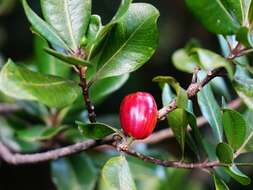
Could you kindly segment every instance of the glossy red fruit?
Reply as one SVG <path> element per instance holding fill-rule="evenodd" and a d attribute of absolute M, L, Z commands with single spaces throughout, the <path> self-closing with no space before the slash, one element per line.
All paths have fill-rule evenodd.
<path fill-rule="evenodd" d="M 122 102 L 120 108 L 120 118 L 121 126 L 125 133 L 130 136 L 136 139 L 143 139 L 149 136 L 153 131 L 156 125 L 157 121 L 157 116 L 158 114 L 156 102 L 151 94 L 143 92 L 139 92 L 131 94 L 130 94 L 125 97 Z"/>

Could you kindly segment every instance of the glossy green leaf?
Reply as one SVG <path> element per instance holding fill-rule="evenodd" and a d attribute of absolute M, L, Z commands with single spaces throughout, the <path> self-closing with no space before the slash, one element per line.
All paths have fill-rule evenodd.
<path fill-rule="evenodd" d="M 165 106 L 169 104 L 172 100 L 176 98 L 175 94 L 173 93 L 170 86 L 166 83 L 163 85 L 162 92 L 162 100 L 163 106 Z"/>
<path fill-rule="evenodd" d="M 102 28 L 102 23 L 101 19 L 99 15 L 91 15 L 90 20 L 90 21 L 87 32 L 86 37 L 82 43 L 82 47 L 83 45 L 87 51 L 88 50 L 90 52 L 89 54 L 89 58 L 87 59 L 90 59 L 91 51 L 92 53 L 93 48 L 95 48 L 96 44 L 95 42 Z"/>
<path fill-rule="evenodd" d="M 225 143 L 219 143 L 216 148 L 216 154 L 219 159 L 221 163 L 228 164 L 232 164 L 233 162 L 233 157 L 234 153 L 233 150 L 230 145 L 229 145 Z"/>
<path fill-rule="evenodd" d="M 187 112 L 187 116 L 188 122 L 192 130 L 194 138 L 194 141 L 195 139 L 200 150 L 204 150 L 204 146 L 202 136 L 199 129 L 197 125 L 197 120 L 196 116 L 192 113 L 188 111 Z"/>
<path fill-rule="evenodd" d="M 65 42 L 62 39 L 53 28 L 39 17 L 28 5 L 26 0 L 23 0 L 23 6 L 25 10 L 26 15 L 29 21 L 36 30 L 37 31 L 46 39 L 51 43 L 59 47 L 61 47 L 67 50 L 69 49 Z"/>
<path fill-rule="evenodd" d="M 25 68 L 15 65 L 10 59 L 7 64 L 3 67 L 0 73 L 0 90 L 9 96 L 17 99 L 38 101 L 51 107 L 64 107 L 73 103 L 76 99 L 80 93 L 80 90 L 78 84 L 72 81 L 64 79 L 59 77 L 48 75 L 43 75 L 39 73 L 31 71 Z"/>
<path fill-rule="evenodd" d="M 245 140 L 246 132 L 246 123 L 242 115 L 239 113 L 233 110 L 232 110 L 227 109 L 223 110 L 223 124 L 226 137 L 229 144 L 234 150 L 236 150 L 242 145 Z"/>
<path fill-rule="evenodd" d="M 21 130 L 17 132 L 17 135 L 20 139 L 31 142 L 38 141 L 50 140 L 51 139 L 63 131 L 67 129 L 66 128 L 65 126 L 57 127 L 50 127 L 50 128 L 42 126 L 37 126 L 27 129 Z"/>
<path fill-rule="evenodd" d="M 148 4 L 142 3 L 133 3 L 130 7 L 127 13 L 123 16 L 110 33 L 105 42 L 103 47 L 102 52 L 98 61 L 98 69 L 96 74 L 93 78 L 93 80 L 116 76 L 132 72 L 140 67 L 149 60 L 154 53 L 157 46 L 158 40 L 158 33 L 156 24 L 159 13 L 157 9 L 152 6 Z"/>
<path fill-rule="evenodd" d="M 157 82 L 161 84 L 165 84 L 166 83 L 172 86 L 176 92 L 177 94 L 177 100 L 176 98 L 177 103 L 177 107 L 182 108 L 183 108 L 187 109 L 188 103 L 188 95 L 186 91 L 187 90 L 184 90 L 176 80 L 175 78 L 168 76 L 158 76 L 153 79 L 153 82 Z"/>
<path fill-rule="evenodd" d="M 53 50 L 48 48 L 46 48 L 45 51 L 49 54 L 65 62 L 66 63 L 73 65 L 84 65 L 90 67 L 88 66 L 92 66 L 91 63 L 82 59 L 80 59 L 72 55 L 67 55 Z"/>
<path fill-rule="evenodd" d="M 213 174 L 213 178 L 215 185 L 215 189 L 218 190 L 229 190 L 228 186 L 227 186 L 223 180 L 217 175 L 215 174 Z"/>
<path fill-rule="evenodd" d="M 195 68 L 196 68 L 197 64 L 195 60 L 190 57 L 188 53 L 185 49 L 180 49 L 178 50 L 173 54 L 172 59 L 174 65 L 178 70 L 183 71 L 189 73 L 193 73 Z"/>
<path fill-rule="evenodd" d="M 41 0 L 41 5 L 43 14 L 46 20 L 55 30 L 67 44 L 71 49 L 75 51 L 80 47 L 81 39 L 86 32 L 90 20 L 91 10 L 91 0 Z"/>
<path fill-rule="evenodd" d="M 244 9 L 243 4 L 245 0 L 221 0 L 221 2 L 222 2 L 224 6 L 233 17 L 235 17 L 238 22 L 242 24 L 244 23 Z"/>
<path fill-rule="evenodd" d="M 37 38 L 34 38 L 35 59 L 35 63 L 38 68 L 38 71 L 44 74 L 48 74 L 63 77 L 68 77 L 72 68 L 68 65 L 57 59 L 52 56 L 48 55 L 44 50 L 46 48 L 48 48 L 48 45 L 46 41 L 39 38 L 39 37 L 35 37 Z"/>
<path fill-rule="evenodd" d="M 223 57 L 209 50 L 200 48 L 193 48 L 191 52 L 196 54 L 198 58 L 199 63 L 201 67 L 208 71 L 216 68 L 223 67 L 227 70 L 230 77 L 232 78 L 233 74 L 233 70 L 232 63 L 228 61 Z"/>
<path fill-rule="evenodd" d="M 129 77 L 129 74 L 125 74 L 125 75 L 113 77 L 111 77 L 96 81 L 91 87 L 90 90 L 90 95 L 92 102 L 96 103 L 96 104 L 100 102 L 109 95 L 116 91 L 120 88 L 125 84 Z"/>
<path fill-rule="evenodd" d="M 92 48 L 90 48 L 90 52 L 89 59 L 95 55 L 96 53 L 95 49 L 96 50 L 100 48 L 97 47 L 101 46 L 101 44 L 104 40 L 105 38 L 115 25 L 119 23 L 121 18 L 126 14 L 129 9 L 129 8 L 131 4 L 132 0 L 121 0 L 121 3 L 119 8 L 112 20 L 104 26 L 100 28 L 97 34 L 96 35 L 95 41 L 93 43 Z"/>
<path fill-rule="evenodd" d="M 243 150 L 249 152 L 253 151 L 253 124 L 252 126 L 253 120 L 253 111 L 250 109 L 248 109 L 244 115 L 245 120 L 247 124 L 246 137 L 243 145 L 245 150 Z"/>
<path fill-rule="evenodd" d="M 233 166 L 232 166 L 228 168 L 224 168 L 227 173 L 234 179 L 243 185 L 249 185 L 251 183 L 251 179 L 240 171 L 234 164 Z"/>
<path fill-rule="evenodd" d="M 51 170 L 52 180 L 56 186 L 58 190 L 92 190 L 95 188 L 97 177 L 98 179 L 98 173 L 91 159 L 85 154 L 81 154 L 73 156 L 72 156 L 68 158 L 64 158 L 51 162 Z"/>
<path fill-rule="evenodd" d="M 221 111 L 219 106 L 216 101 L 212 91 L 210 85 L 206 85 L 198 94 L 198 102 L 202 113 L 209 123 L 213 131 L 214 136 L 216 141 L 221 142 L 222 142 L 223 138 L 222 119 Z"/>
<path fill-rule="evenodd" d="M 253 79 L 248 76 L 248 74 L 243 67 L 237 65 L 237 68 L 235 76 L 233 80 L 233 86 L 235 89 L 237 93 L 248 107 L 252 109 L 253 109 Z"/>
<path fill-rule="evenodd" d="M 101 123 L 90 123 L 86 124 L 81 122 L 76 122 L 77 125 L 79 130 L 84 137 L 94 139 L 96 140 L 101 139 L 105 137 L 118 131 L 118 130 L 108 125 Z"/>
<path fill-rule="evenodd" d="M 107 186 L 110 187 L 111 190 L 136 190 L 136 187 L 129 168 L 128 163 L 125 158 L 126 157 L 120 156 L 112 158 L 108 161 L 107 161 L 102 170 L 102 179 Z"/>
<path fill-rule="evenodd" d="M 238 31 L 236 35 L 236 39 L 247 47 L 253 47 L 253 37 L 252 32 L 249 28 L 245 27 L 241 27 Z"/>
<path fill-rule="evenodd" d="M 230 35 L 235 34 L 240 25 L 239 24 L 237 20 L 232 16 L 222 0 L 186 0 L 187 5 L 191 11 L 195 16 L 209 31 L 217 34 Z"/>
<path fill-rule="evenodd" d="M 177 140 L 181 147 L 182 151 L 183 155 L 184 154 L 185 142 L 186 131 L 188 123 L 187 114 L 185 110 L 180 108 L 177 108 L 177 109 L 170 113 L 169 113 L 167 117 L 169 125 L 171 128 Z"/>

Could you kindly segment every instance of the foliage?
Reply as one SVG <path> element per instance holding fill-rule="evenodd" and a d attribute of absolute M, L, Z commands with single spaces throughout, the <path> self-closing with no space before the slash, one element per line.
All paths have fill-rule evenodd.
<path fill-rule="evenodd" d="M 94 106 L 100 103 L 124 85 L 130 75 L 149 61 L 158 47 L 159 35 L 157 24 L 159 12 L 155 7 L 147 3 L 134 3 L 130 0 L 122 0 L 120 5 L 111 21 L 103 25 L 100 16 L 92 13 L 91 0 L 40 0 L 43 18 L 31 8 L 26 0 L 22 0 L 24 11 L 31 26 L 31 30 L 35 35 L 35 56 L 31 63 L 22 66 L 9 59 L 0 71 L 0 102 L 18 106 L 18 110 L 10 116 L 0 116 L 0 139 L 5 145 L 18 152 L 38 152 L 44 149 L 48 144 L 58 146 L 62 143 L 72 144 L 89 139 L 99 143 L 103 142 L 104 138 L 114 135 L 120 136 L 123 140 L 119 146 L 114 144 L 119 151 L 134 154 L 127 152 L 130 139 L 116 126 L 104 121 L 99 122 L 94 112 Z M 203 48 L 198 43 L 190 42 L 183 48 L 176 51 L 172 56 L 174 67 L 183 72 L 194 75 L 192 81 L 188 89 L 184 89 L 176 79 L 170 76 L 158 76 L 153 79 L 161 89 L 161 98 L 164 109 L 172 103 L 176 104 L 175 109 L 166 112 L 161 119 L 167 119 L 168 126 L 173 132 L 183 156 L 178 164 L 190 163 L 203 160 L 214 161 L 218 163 L 219 170 L 212 167 L 198 168 L 207 170 L 211 177 L 217 190 L 229 189 L 226 176 L 237 181 L 243 185 L 250 185 L 250 178 L 239 169 L 238 165 L 251 165 L 243 162 L 239 164 L 237 158 L 243 152 L 249 153 L 253 151 L 253 129 L 252 125 L 253 107 L 253 70 L 247 56 L 253 49 L 253 0 L 185 0 L 186 5 L 192 13 L 203 25 L 207 30 L 217 35 L 223 52 L 219 53 Z M 175 189 L 180 188 L 179 180 L 190 175 L 187 171 L 162 167 L 166 161 L 161 162 L 137 153 L 137 158 L 157 164 L 151 165 L 124 155 L 106 152 L 85 153 L 51 161 L 51 169 L 52 179 L 58 190 L 77 189 L 115 189 L 125 190 L 144 189 L 161 190 L 166 188 Z M 226 101 L 231 99 L 236 92 L 244 103 L 239 111 L 227 107 Z M 172 157 L 163 151 L 157 150 L 153 151 L 145 145 L 141 151 L 148 155 L 167 160 Z M 209 133 L 204 133 L 198 129 L 197 108 L 207 121 L 206 127 L 211 129 Z M 222 68 L 226 77 L 202 82 L 213 76 L 211 71 L 216 71 Z M 182 185 L 184 188 L 199 187 L 198 183 L 194 181 Z M 192 103 L 193 95 L 197 97 L 197 105 Z M 196 158 L 188 156 L 188 152 L 193 152 Z M 196 91 L 192 96 L 191 89 Z M 189 126 L 193 132 L 188 132 Z"/>

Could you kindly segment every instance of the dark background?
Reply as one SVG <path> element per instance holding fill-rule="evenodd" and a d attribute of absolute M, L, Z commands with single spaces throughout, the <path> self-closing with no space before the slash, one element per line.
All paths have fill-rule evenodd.
<path fill-rule="evenodd" d="M 116 92 L 97 108 L 98 115 L 105 113 L 117 113 L 120 102 L 123 96 L 131 92 L 140 91 L 146 91 L 152 93 L 156 98 L 160 106 L 160 90 L 156 84 L 152 83 L 152 78 L 158 75 L 169 75 L 174 76 L 185 88 L 189 83 L 191 77 L 190 75 L 176 71 L 171 62 L 171 56 L 174 51 L 184 46 L 190 39 L 194 38 L 198 39 L 202 43 L 203 47 L 219 52 L 219 48 L 216 36 L 209 33 L 195 20 L 186 8 L 183 0 L 173 0 L 153 1 L 143 0 L 140 2 L 147 2 L 152 4 L 160 10 L 161 15 L 159 20 L 160 42 L 158 50 L 150 61 L 140 69 L 132 74 L 129 80 L 120 91 Z M 16 1 L 12 8 L 6 12 L 0 12 L 0 52 L 5 60 L 10 57 L 15 61 L 22 61 L 29 58 L 33 55 L 33 47 L 32 34 L 29 29 L 29 25 L 25 16 L 20 2 Z M 0 190 L 15 190 L 13 189 L 28 190 L 32 189 L 41 190 L 51 190 L 55 189 L 51 181 L 49 173 L 49 167 L 48 163 L 24 166 L 10 166 L 0 162 Z M 103 23 L 109 21 L 119 4 L 119 0 L 93 0 L 93 13 L 99 14 L 103 19 Z M 39 6 L 39 0 L 35 1 L 29 3 L 36 12 L 40 13 Z"/>

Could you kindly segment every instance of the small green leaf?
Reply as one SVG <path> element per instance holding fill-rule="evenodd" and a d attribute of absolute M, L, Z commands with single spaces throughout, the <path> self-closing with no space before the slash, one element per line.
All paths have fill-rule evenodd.
<path fill-rule="evenodd" d="M 158 37 L 157 24 L 156 24 L 159 14 L 158 10 L 150 4 L 140 3 L 135 3 L 130 5 L 130 7 L 126 14 L 120 19 L 119 23 L 114 26 L 113 29 L 105 40 L 103 48 L 100 55 L 92 60 L 90 61 L 97 63 L 97 71 L 92 80 L 102 79 L 109 77 L 116 76 L 132 72 L 136 70 L 149 60 L 154 53 L 158 43 Z"/>
<path fill-rule="evenodd" d="M 248 76 L 248 72 L 242 67 L 238 65 L 237 64 L 237 68 L 235 76 L 233 82 L 233 86 L 238 94 L 242 99 L 247 106 L 252 109 L 253 109 L 253 79 Z"/>
<path fill-rule="evenodd" d="M 118 157 L 111 158 L 109 161 L 107 161 L 102 170 L 102 179 L 107 186 L 110 187 L 111 190 L 136 190 L 136 187 L 133 179 L 127 162 L 125 158 L 126 157 L 120 156 Z"/>
<path fill-rule="evenodd" d="M 233 110 L 225 109 L 223 112 L 223 124 L 225 132 L 226 137 L 229 144 L 234 150 L 237 150 L 243 143 L 245 139 L 246 133 L 246 123 L 242 115 L 239 113 Z"/>
<path fill-rule="evenodd" d="M 198 102 L 202 113 L 209 123 L 212 128 L 214 136 L 215 136 L 215 140 L 219 142 L 222 142 L 223 138 L 222 121 L 221 109 L 220 108 L 216 101 L 212 91 L 210 85 L 206 85 L 198 94 Z"/>
<path fill-rule="evenodd" d="M 238 29 L 240 25 L 234 18 L 230 13 L 228 7 L 225 7 L 223 1 L 221 0 L 186 0 L 186 3 L 189 8 L 200 22 L 211 32 L 218 34 L 229 35 L 235 34 Z"/>
<path fill-rule="evenodd" d="M 84 65 L 89 67 L 92 66 L 91 63 L 82 59 L 80 59 L 76 57 L 71 55 L 67 55 L 53 50 L 48 48 L 45 48 L 45 51 L 49 54 L 65 62 L 66 63 L 73 65 Z"/>
<path fill-rule="evenodd" d="M 228 144 L 224 143 L 219 143 L 216 148 L 216 154 L 219 159 L 221 163 L 228 164 L 232 164 L 233 162 L 233 149 Z"/>
<path fill-rule="evenodd" d="M 35 37 L 34 40 L 35 58 L 36 66 L 38 67 L 38 71 L 44 74 L 48 74 L 63 77 L 68 77 L 72 68 L 68 65 L 59 60 L 52 56 L 48 54 L 43 50 L 46 48 L 48 48 L 48 45 L 46 41 L 38 37 Z"/>
<path fill-rule="evenodd" d="M 77 83 L 73 81 L 67 80 L 59 77 L 48 75 L 43 75 L 39 73 L 31 71 L 25 68 L 17 66 L 10 59 L 7 64 L 3 67 L 0 73 L 0 90 L 7 95 L 17 99 L 38 101 L 51 107 L 64 107 L 71 104 L 76 100 L 80 93 L 80 89 Z"/>
<path fill-rule="evenodd" d="M 20 139 L 31 142 L 38 141 L 50 140 L 51 139 L 63 131 L 67 129 L 66 128 L 65 126 L 57 127 L 50 127 L 50 128 L 42 126 L 36 126 L 31 128 L 18 131 L 17 134 Z"/>
<path fill-rule="evenodd" d="M 170 113 L 169 113 L 167 117 L 169 125 L 173 131 L 174 134 L 177 140 L 181 147 L 183 155 L 184 153 L 185 143 L 185 139 L 186 131 L 188 123 L 187 114 L 185 110 L 180 108 L 177 108 L 177 109 Z"/>
<path fill-rule="evenodd" d="M 41 5 L 43 14 L 47 22 L 54 28 L 57 33 L 66 43 L 72 50 L 76 50 L 80 47 L 81 39 L 85 35 L 90 20 L 91 10 L 91 0 L 54 0 L 41 0 Z"/>
<path fill-rule="evenodd" d="M 189 73 L 193 73 L 195 68 L 196 68 L 197 64 L 196 60 L 195 60 L 190 56 L 189 56 L 188 52 L 184 49 L 179 49 L 173 54 L 172 59 L 174 65 L 178 70 Z"/>
<path fill-rule="evenodd" d="M 225 183 L 218 175 L 214 174 L 213 173 L 213 178 L 215 185 L 216 190 L 229 190 L 229 189 L 227 185 Z"/>
<path fill-rule="evenodd" d="M 68 158 L 64 158 L 54 161 L 51 162 L 51 170 L 52 180 L 56 186 L 58 190 L 92 190 L 95 188 L 97 179 L 98 177 L 98 172 L 92 160 L 88 155 L 84 154 L 80 154 L 78 155 L 72 156 Z"/>
<path fill-rule="evenodd" d="M 228 168 L 224 168 L 225 170 L 230 176 L 243 185 L 249 185 L 251 183 L 251 179 L 240 171 L 234 164 L 233 166 L 232 166 Z"/>
<path fill-rule="evenodd" d="M 78 126 L 78 128 L 81 133 L 84 137 L 94 139 L 96 140 L 101 139 L 107 136 L 116 132 L 118 132 L 118 130 L 108 125 L 101 123 L 91 123 L 87 124 L 80 122 L 77 121 L 76 123 Z"/>
<path fill-rule="evenodd" d="M 188 103 L 188 96 L 186 90 L 184 90 L 176 80 L 175 78 L 168 76 L 158 76 L 153 79 L 153 82 L 157 82 L 161 84 L 167 83 L 168 84 L 172 86 L 173 87 L 177 94 L 177 107 L 187 109 Z"/>
<path fill-rule="evenodd" d="M 61 47 L 67 50 L 69 50 L 68 46 L 66 44 L 52 27 L 40 18 L 28 5 L 26 0 L 23 0 L 23 6 L 25 10 L 26 15 L 29 21 L 36 30 L 37 31 L 46 39 L 51 43 L 54 45 L 56 45 L 59 47 Z"/>

